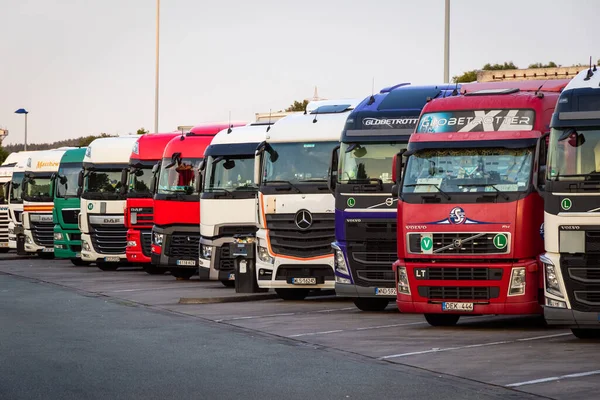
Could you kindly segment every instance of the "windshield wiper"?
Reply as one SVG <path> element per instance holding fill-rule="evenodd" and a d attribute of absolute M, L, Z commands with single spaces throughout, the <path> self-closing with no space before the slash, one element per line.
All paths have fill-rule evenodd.
<path fill-rule="evenodd" d="M 505 200 L 509 200 L 510 199 L 508 195 L 505 192 L 501 191 L 495 186 L 497 184 L 485 183 L 468 183 L 466 184 L 460 184 L 457 186 L 462 187 L 460 186 L 467 187 L 491 187 L 495 190 L 497 195 L 501 195 Z"/>
<path fill-rule="evenodd" d="M 214 193 L 214 191 L 218 191 L 223 192 L 220 194 L 231 196 L 229 197 L 233 197 L 233 192 L 227 189 L 218 187 L 216 188 L 212 187 L 214 188 L 209 188 L 210 192 Z"/>
<path fill-rule="evenodd" d="M 406 187 L 410 187 L 427 186 L 431 186 L 435 187 L 438 191 L 440 193 L 448 200 L 452 199 L 451 198 L 447 193 L 442 190 L 441 189 L 437 184 L 427 183 L 417 183 L 413 184 L 403 185 Z"/>
<path fill-rule="evenodd" d="M 289 185 L 293 188 L 299 193 L 303 193 L 302 192 L 299 188 L 289 181 L 287 180 L 271 180 L 263 182 L 266 184 L 271 183 L 285 183 Z"/>

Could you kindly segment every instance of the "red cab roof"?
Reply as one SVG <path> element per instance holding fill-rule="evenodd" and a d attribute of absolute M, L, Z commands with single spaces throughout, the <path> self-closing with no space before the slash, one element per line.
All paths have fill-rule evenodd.
<path fill-rule="evenodd" d="M 180 133 L 175 132 L 169 133 L 150 133 L 141 135 L 134 147 L 130 159 L 133 160 L 161 160 L 165 148 L 169 141 Z"/>

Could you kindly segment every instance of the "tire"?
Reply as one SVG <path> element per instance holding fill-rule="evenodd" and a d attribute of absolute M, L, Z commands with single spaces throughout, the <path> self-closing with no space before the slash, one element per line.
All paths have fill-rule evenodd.
<path fill-rule="evenodd" d="M 309 293 L 309 289 L 275 289 L 275 291 L 280 298 L 287 301 L 300 300 L 304 300 Z"/>
<path fill-rule="evenodd" d="M 96 264 L 99 269 L 103 271 L 115 271 L 119 268 L 120 264 L 118 263 L 108 263 L 101 261 L 97 261 Z"/>
<path fill-rule="evenodd" d="M 145 264 L 144 263 L 143 268 L 146 273 L 150 275 L 164 275 L 167 271 L 167 269 L 165 268 L 150 264 Z"/>
<path fill-rule="evenodd" d="M 10 250 L 10 248 L 0 248 L 0 253 L 8 253 Z"/>
<path fill-rule="evenodd" d="M 390 300 L 385 298 L 355 298 L 353 300 L 356 307 L 360 310 L 369 312 L 384 311 L 389 304 Z"/>
<path fill-rule="evenodd" d="M 579 339 L 600 339 L 600 329 L 590 329 L 572 328 L 571 330 L 574 336 L 578 338 Z"/>
<path fill-rule="evenodd" d="M 234 288 L 235 286 L 235 281 L 233 280 L 221 280 L 221 283 L 226 287 L 230 288 Z"/>
<path fill-rule="evenodd" d="M 92 263 L 91 262 L 85 261 L 79 258 L 72 258 L 74 259 L 70 259 L 71 263 L 75 266 L 88 266 Z"/>
<path fill-rule="evenodd" d="M 185 268 L 171 268 L 170 271 L 172 276 L 173 276 L 179 280 L 189 280 L 197 271 L 197 269 Z"/>
<path fill-rule="evenodd" d="M 424 316 L 427 322 L 432 326 L 436 327 L 440 327 L 455 326 L 458 321 L 461 315 L 453 314 L 425 314 Z"/>

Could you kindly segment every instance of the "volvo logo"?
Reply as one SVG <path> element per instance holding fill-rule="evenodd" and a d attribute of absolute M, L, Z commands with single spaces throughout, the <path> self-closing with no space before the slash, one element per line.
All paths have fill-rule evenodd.
<path fill-rule="evenodd" d="M 306 230 L 310 228 L 312 226 L 313 220 L 312 214 L 307 210 L 302 209 L 298 211 L 295 216 L 295 223 L 297 227 L 301 230 Z"/>
<path fill-rule="evenodd" d="M 456 249 L 460 249 L 462 246 L 462 240 L 460 239 L 454 239 L 453 242 L 453 247 Z"/>

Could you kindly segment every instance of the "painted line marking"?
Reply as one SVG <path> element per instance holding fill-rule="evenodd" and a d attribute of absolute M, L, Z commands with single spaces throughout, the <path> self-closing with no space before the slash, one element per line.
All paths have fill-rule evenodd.
<path fill-rule="evenodd" d="M 388 328 L 395 327 L 415 325 L 422 325 L 427 323 L 425 322 L 412 322 L 414 323 L 409 323 L 395 324 L 366 327 L 357 328 L 344 330 L 335 330 L 315 332 L 296 334 L 288 336 L 289 338 L 293 338 L 309 336 L 323 335 L 335 333 L 364 331 L 367 330 Z"/>
<path fill-rule="evenodd" d="M 304 315 L 306 314 L 323 313 L 327 312 L 344 311 L 356 309 L 353 307 L 347 307 L 349 308 L 329 309 L 321 310 L 317 311 L 301 312 L 283 313 L 271 314 L 264 315 L 246 316 L 227 318 L 215 320 L 213 321 L 218 322 L 223 322 L 241 320 L 245 320 L 254 319 L 275 317 L 284 316 Z"/>
<path fill-rule="evenodd" d="M 418 351 L 406 353 L 402 353 L 398 354 L 380 357 L 379 360 L 385 360 L 395 358 L 405 357 L 409 356 L 442 352 L 483 347 L 522 342 L 536 340 L 560 337 L 565 336 L 571 335 L 570 331 L 569 333 L 564 333 L 549 335 L 539 336 L 527 338 L 523 338 L 514 340 L 500 341 L 477 344 L 444 348 L 434 348 L 430 350 Z"/>
<path fill-rule="evenodd" d="M 153 290 L 174 289 L 178 289 L 182 288 L 177 286 L 173 285 L 175 286 L 164 287 L 152 288 L 151 287 L 147 288 L 127 289 L 115 290 L 111 290 L 100 292 L 103 293 L 110 293 L 131 292 L 140 291 Z"/>
<path fill-rule="evenodd" d="M 515 383 L 506 385 L 506 387 L 517 387 L 534 384 L 551 382 L 566 379 L 578 378 L 583 377 L 600 374 L 600 370 L 596 370 L 592 371 L 584 372 L 551 377 L 544 378 L 533 380 Z"/>

